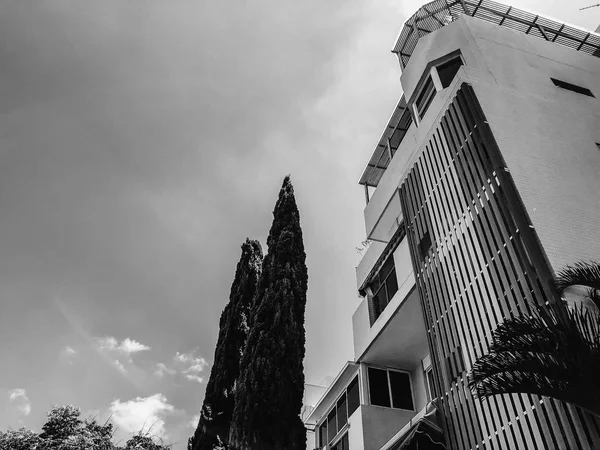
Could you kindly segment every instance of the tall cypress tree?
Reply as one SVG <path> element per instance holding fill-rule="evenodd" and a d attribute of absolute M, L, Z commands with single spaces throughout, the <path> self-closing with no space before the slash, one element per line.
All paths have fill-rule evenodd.
<path fill-rule="evenodd" d="M 234 393 L 239 372 L 241 356 L 245 347 L 248 334 L 248 318 L 262 270 L 263 253 L 259 241 L 246 239 L 242 247 L 242 254 L 237 266 L 234 280 L 231 288 L 230 300 L 221 315 L 219 334 L 215 351 L 214 362 L 206 389 L 205 396 L 198 425 L 193 437 L 188 440 L 188 450 L 200 450 L 227 449 L 228 437 L 231 419 L 234 407 Z"/>
<path fill-rule="evenodd" d="M 286 175 L 273 214 L 274 218 L 267 241 L 268 251 L 263 262 L 263 270 L 257 290 L 255 302 L 251 317 L 251 328 L 240 368 L 239 384 L 231 426 L 229 444 L 232 450 L 304 450 L 306 446 L 306 432 L 300 416 L 302 405 L 304 386 L 303 361 L 305 353 L 305 335 L 304 324 L 308 278 L 300 219 L 290 178 Z"/>

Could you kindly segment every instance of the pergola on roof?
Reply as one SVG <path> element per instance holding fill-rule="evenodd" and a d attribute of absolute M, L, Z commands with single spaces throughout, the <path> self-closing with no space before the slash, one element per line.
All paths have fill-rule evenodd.
<path fill-rule="evenodd" d="M 389 120 L 387 125 L 359 182 L 359 184 L 375 187 L 377 186 L 390 161 L 405 135 L 412 122 L 412 118 L 408 110 L 406 99 L 403 95 L 400 99 Z"/>
<path fill-rule="evenodd" d="M 392 51 L 397 54 L 402 69 L 405 68 L 420 38 L 449 24 L 462 15 L 474 17 L 561 45 L 595 56 L 600 58 L 600 35 L 594 32 L 588 31 L 516 8 L 488 0 L 434 0 L 420 7 L 415 14 L 406 21 Z M 364 185 L 376 187 L 411 123 L 411 118 L 407 108 L 406 101 L 403 95 L 394 111 L 359 182 Z"/>

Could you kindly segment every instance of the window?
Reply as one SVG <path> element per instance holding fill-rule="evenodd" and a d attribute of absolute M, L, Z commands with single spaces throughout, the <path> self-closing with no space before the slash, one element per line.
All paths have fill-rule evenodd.
<path fill-rule="evenodd" d="M 348 387 L 347 392 L 347 397 L 348 417 L 350 417 L 358 407 L 360 403 L 358 381 L 358 377 L 355 377 Z"/>
<path fill-rule="evenodd" d="M 337 403 L 337 426 L 339 431 L 347 422 L 348 416 L 347 409 L 347 405 L 346 394 L 344 393 Z"/>
<path fill-rule="evenodd" d="M 424 260 L 432 246 L 432 243 L 430 235 L 428 231 L 427 230 L 421 239 L 421 240 L 419 244 L 419 249 L 421 260 Z"/>
<path fill-rule="evenodd" d="M 459 55 L 437 66 L 436 69 L 443 89 L 448 88 L 455 76 L 458 71 L 463 64 L 462 60 Z"/>
<path fill-rule="evenodd" d="M 551 82 L 552 80 L 553 84 L 561 88 L 575 92 L 581 94 L 592 97 L 595 97 L 591 91 L 587 88 L 586 88 L 579 86 L 563 81 L 552 78 L 551 77 Z"/>
<path fill-rule="evenodd" d="M 332 450 L 349 450 L 348 432 L 332 447 Z"/>
<path fill-rule="evenodd" d="M 393 255 L 391 252 L 388 257 L 377 274 L 374 276 L 370 286 L 373 293 L 372 305 L 373 313 L 372 315 L 373 319 L 371 325 L 374 323 L 394 296 L 398 289 L 398 283 L 394 264 Z"/>
<path fill-rule="evenodd" d="M 358 375 L 350 383 L 347 388 L 334 405 L 324 421 L 319 427 L 318 438 L 318 443 L 320 449 L 332 442 L 348 422 L 348 418 L 353 414 L 360 404 L 359 394 Z M 337 449 L 348 450 L 347 435 L 344 442 L 344 438 L 338 441 L 331 449 Z"/>
<path fill-rule="evenodd" d="M 464 361 L 461 346 L 455 348 L 452 352 L 446 359 L 446 365 L 448 377 L 452 380 L 454 380 L 465 371 Z"/>
<path fill-rule="evenodd" d="M 437 398 L 437 396 L 435 392 L 435 386 L 432 367 L 429 367 L 429 368 L 425 370 L 425 379 L 427 398 L 428 401 L 432 401 L 433 399 Z"/>
<path fill-rule="evenodd" d="M 325 446 L 328 441 L 327 436 L 327 421 L 324 421 L 319 428 L 319 446 L 321 447 Z"/>
<path fill-rule="evenodd" d="M 328 434 L 327 433 L 328 442 L 332 441 L 335 437 L 337 433 L 336 409 L 334 408 L 329 414 L 327 418 L 327 422 Z"/>
<path fill-rule="evenodd" d="M 435 97 L 436 91 L 435 87 L 431 78 L 431 76 L 428 76 L 415 102 L 415 104 L 419 118 L 423 118 L 434 97 Z"/>
<path fill-rule="evenodd" d="M 369 367 L 368 372 L 370 400 L 371 405 L 396 408 L 399 409 L 414 410 L 410 377 L 408 373 L 392 370 L 380 369 Z"/>

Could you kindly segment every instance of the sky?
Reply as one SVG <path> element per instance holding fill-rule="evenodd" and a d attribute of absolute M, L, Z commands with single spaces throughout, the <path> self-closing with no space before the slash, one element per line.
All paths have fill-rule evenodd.
<path fill-rule="evenodd" d="M 390 51 L 404 21 L 423 2 L 382 0 L 276 1 L 118 0 L 48 0 L 42 1 L 0 0 L 0 296 L 3 309 L 0 315 L 0 429 L 23 427 L 39 430 L 51 405 L 71 403 L 102 420 L 111 414 L 121 440 L 143 427 L 182 450 L 197 421 L 217 339 L 219 317 L 226 301 L 245 237 L 260 239 L 265 251 L 272 212 L 283 177 L 291 173 L 301 217 L 309 272 L 305 371 L 307 383 L 326 384 L 353 355 L 351 317 L 358 303 L 354 270 L 360 258 L 356 249 L 364 238 L 364 194 L 357 182 L 401 93 L 399 62 Z M 563 1 L 515 0 L 513 4 L 593 30 L 600 24 L 600 8 L 579 12 L 590 0 Z"/>

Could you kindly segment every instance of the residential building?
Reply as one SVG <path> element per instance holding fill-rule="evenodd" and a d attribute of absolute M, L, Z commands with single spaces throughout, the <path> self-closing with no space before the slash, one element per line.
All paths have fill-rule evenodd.
<path fill-rule="evenodd" d="M 347 363 L 306 420 L 317 429 L 315 447 L 346 450 L 453 449 L 591 449 L 600 447 L 600 422 L 578 408 L 552 399 L 530 395 L 503 395 L 484 400 L 476 399 L 467 387 L 467 375 L 476 359 L 487 352 L 494 328 L 503 320 L 530 311 L 530 306 L 549 300 L 556 271 L 573 262 L 600 258 L 600 35 L 521 10 L 486 0 L 437 0 L 424 5 L 404 24 L 393 50 L 399 59 L 403 93 L 361 178 L 368 202 L 364 211 L 367 238 L 372 242 L 357 269 L 358 291 L 363 298 L 353 317 L 354 361 Z"/>

